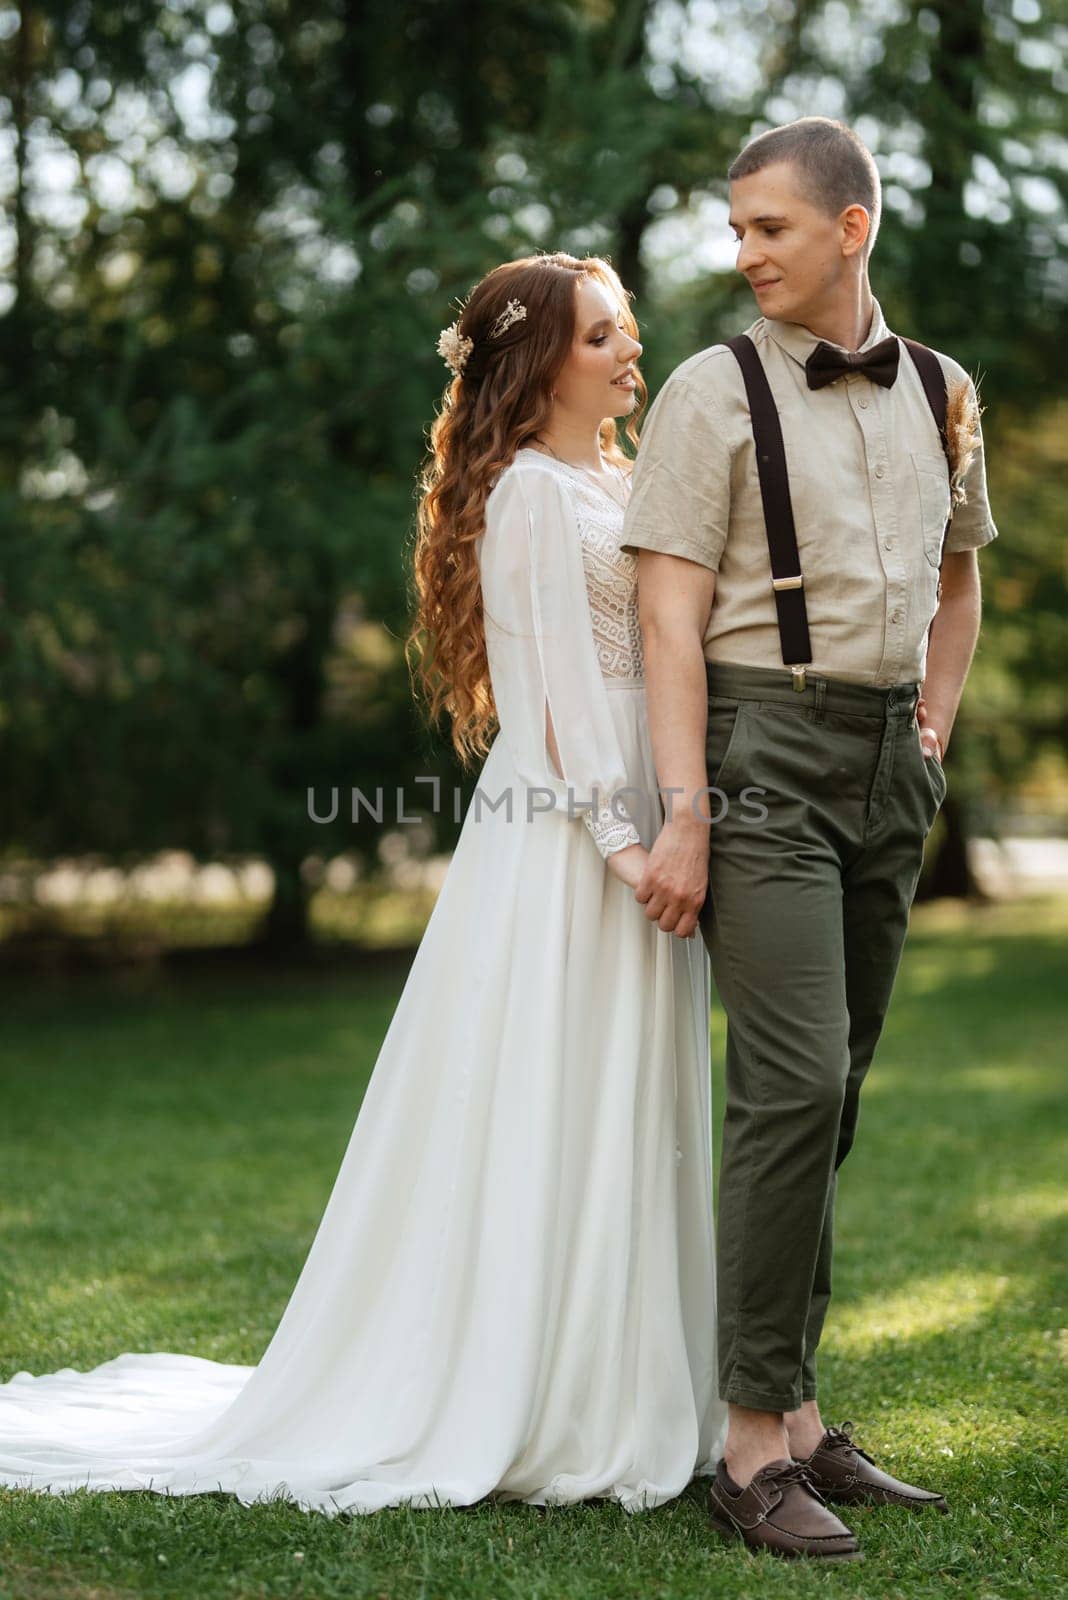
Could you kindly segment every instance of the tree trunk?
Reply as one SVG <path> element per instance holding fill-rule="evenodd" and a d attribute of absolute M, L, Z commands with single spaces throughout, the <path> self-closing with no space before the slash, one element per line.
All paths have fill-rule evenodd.
<path fill-rule="evenodd" d="M 969 223 L 964 204 L 964 188 L 971 174 L 981 64 L 984 56 L 985 28 L 983 0 L 932 0 L 931 7 L 940 25 L 930 53 L 931 91 L 917 106 L 925 130 L 924 153 L 932 171 L 931 183 L 925 197 L 926 223 L 914 238 L 911 258 L 915 304 L 923 307 L 924 326 L 920 335 L 944 348 L 960 335 L 962 308 L 972 302 L 967 279 L 983 268 L 958 258 L 947 271 L 947 240 L 965 241 L 969 236 Z M 941 809 L 945 823 L 941 841 L 925 886 L 925 898 L 978 895 L 978 886 L 969 869 L 964 811 L 951 793 Z"/>
<path fill-rule="evenodd" d="M 916 896 L 917 900 L 926 901 L 946 897 L 984 898 L 970 869 L 967 851 L 967 834 L 962 806 L 955 797 L 947 795 L 940 813 L 945 823 L 939 848 Z"/>
<path fill-rule="evenodd" d="M 315 735 L 322 723 L 326 658 L 330 648 L 337 602 L 335 577 L 326 558 L 317 565 L 315 589 L 309 590 L 303 608 L 304 634 L 275 666 L 289 694 L 289 738 L 287 750 L 276 766 L 273 787 L 282 813 L 271 820 L 266 830 L 265 855 L 276 877 L 273 901 L 260 929 L 257 942 L 276 953 L 299 952 L 310 944 L 309 906 L 310 894 L 302 877 L 302 863 L 312 848 L 306 808 L 307 785 L 314 780 Z"/>
<path fill-rule="evenodd" d="M 912 240 L 911 257 L 914 304 L 924 307 L 924 335 L 934 343 L 960 335 L 962 308 L 972 303 L 967 280 L 982 271 L 981 263 L 965 260 L 947 261 L 947 246 L 967 240 L 972 230 L 964 205 L 964 187 L 971 175 L 981 65 L 984 55 L 984 0 L 932 0 L 929 8 L 938 18 L 939 27 L 930 52 L 931 91 L 919 97 L 915 110 L 924 128 L 924 155 L 931 169 L 931 183 L 925 195 L 925 223 Z"/>
<path fill-rule="evenodd" d="M 295 954 L 310 944 L 309 895 L 301 873 L 302 857 L 287 859 L 270 862 L 275 878 L 275 888 L 271 903 L 261 924 L 255 942 L 268 952 L 274 954 Z"/>
<path fill-rule="evenodd" d="M 614 263 L 624 287 L 634 295 L 640 308 L 645 286 L 640 250 L 643 236 L 650 219 L 645 193 L 640 193 L 631 200 L 618 219 L 618 247 Z M 633 71 L 641 65 L 646 56 L 645 37 L 649 14 L 649 0 L 629 0 L 612 22 L 613 36 L 609 57 L 609 70 Z"/>
<path fill-rule="evenodd" d="M 24 317 L 28 303 L 29 274 L 32 247 L 26 197 L 26 173 L 27 161 L 26 138 L 29 116 L 29 93 L 32 74 L 32 34 L 35 24 L 32 7 L 24 4 L 20 9 L 20 23 L 15 43 L 14 80 L 11 86 L 12 123 L 15 138 L 15 181 L 13 202 L 14 244 L 14 276 L 16 304 Z"/>

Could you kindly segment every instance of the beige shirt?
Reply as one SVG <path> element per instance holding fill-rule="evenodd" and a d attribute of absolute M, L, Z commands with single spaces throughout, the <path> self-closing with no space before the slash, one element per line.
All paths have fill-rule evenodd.
<path fill-rule="evenodd" d="M 850 374 L 814 392 L 807 387 L 805 361 L 820 339 L 802 325 L 759 318 L 747 331 L 757 347 L 780 415 L 813 655 L 810 672 L 880 687 L 924 679 L 927 629 L 936 609 L 940 547 L 950 502 L 946 457 L 916 366 L 902 345 L 897 380 L 888 390 L 862 374 Z M 729 349 L 714 345 L 679 365 L 658 396 L 643 427 L 622 549 L 651 549 L 684 557 L 717 573 L 715 596 L 702 647 L 708 660 L 772 667 L 783 666 L 753 437 L 741 368 Z M 998 536 L 988 504 L 983 453 L 979 448 L 965 477 L 966 502 L 957 507 L 945 544 L 946 553 L 981 547 Z M 890 334 L 877 301 L 864 349 Z M 972 381 L 956 360 L 937 352 L 948 379 Z"/>

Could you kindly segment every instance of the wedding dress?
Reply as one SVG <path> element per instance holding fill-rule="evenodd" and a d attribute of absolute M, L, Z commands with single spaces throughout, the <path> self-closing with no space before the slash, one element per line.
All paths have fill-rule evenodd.
<path fill-rule="evenodd" d="M 528 449 L 519 452 L 491 492 L 479 551 L 489 662 L 500 722 L 455 852 L 383 1043 L 326 1209 L 289 1302 L 258 1366 L 231 1365 L 171 1352 L 125 1353 L 87 1372 L 16 1373 L 0 1386 L 0 1484 L 43 1492 L 138 1489 L 173 1495 L 226 1491 L 245 1503 L 277 1498 L 328 1514 L 475 1502 L 484 1497 L 548 1504 L 605 1496 L 632 1513 L 660 1504 L 715 1467 L 725 1435 L 725 1406 L 717 1399 L 708 1018 L 709 974 L 704 942 L 661 932 L 604 863 L 609 853 L 657 834 L 656 779 L 646 721 L 634 556 L 621 550 L 623 508 L 587 473 Z M 562 779 L 546 747 L 546 707 L 561 759 Z M 632 793 L 613 810 L 607 798 L 628 786 Z"/>

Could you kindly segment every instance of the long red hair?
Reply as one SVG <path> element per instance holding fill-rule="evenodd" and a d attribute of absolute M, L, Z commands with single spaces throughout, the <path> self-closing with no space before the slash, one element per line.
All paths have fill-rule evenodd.
<path fill-rule="evenodd" d="M 575 332 L 577 284 L 581 278 L 596 278 L 617 296 L 626 330 L 634 338 L 638 331 L 626 292 L 611 264 L 598 257 L 577 258 L 557 252 L 518 259 L 495 268 L 475 286 L 458 320 L 458 335 L 473 342 L 462 372 L 448 383 L 430 433 L 430 452 L 422 472 L 412 566 L 414 617 L 404 645 L 413 691 L 424 698 L 430 723 L 448 714 L 452 745 L 464 767 L 487 754 L 497 722 L 488 666 L 476 542 L 483 532 L 486 499 L 499 474 L 551 419 L 553 385 L 570 352 Z M 622 449 L 615 421 L 608 417 L 601 426 L 600 448 L 607 459 L 627 469 L 630 458 Z M 527 315 L 491 340 L 490 332 L 511 299 L 527 307 Z M 637 403 L 623 430 L 632 445 L 637 445 L 637 420 L 647 395 L 639 377 Z"/>

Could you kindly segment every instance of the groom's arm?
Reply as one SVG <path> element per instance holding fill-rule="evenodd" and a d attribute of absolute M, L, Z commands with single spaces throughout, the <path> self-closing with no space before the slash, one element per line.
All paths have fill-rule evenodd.
<path fill-rule="evenodd" d="M 713 347 L 686 362 L 670 376 L 653 405 L 643 426 L 621 548 L 636 551 L 649 731 L 666 818 L 635 891 L 648 919 L 681 937 L 693 937 L 706 894 L 710 828 L 705 753 L 708 696 L 703 647 L 729 529 L 734 450 L 717 394 L 726 381 L 740 389 L 737 362 L 726 347 Z"/>
<path fill-rule="evenodd" d="M 937 733 L 943 755 L 948 744 L 979 635 L 982 611 L 979 568 L 975 548 L 946 554 L 942 568 L 942 599 L 932 625 L 923 688 L 924 711 L 920 724 Z"/>
<path fill-rule="evenodd" d="M 704 566 L 681 557 L 640 548 L 637 552 L 639 607 L 645 665 L 646 696 L 650 736 L 666 820 L 656 839 L 635 893 L 648 918 L 679 937 L 693 937 L 707 890 L 710 824 L 705 749 L 707 726 L 707 692 L 703 640 L 714 598 L 716 573 Z"/>

